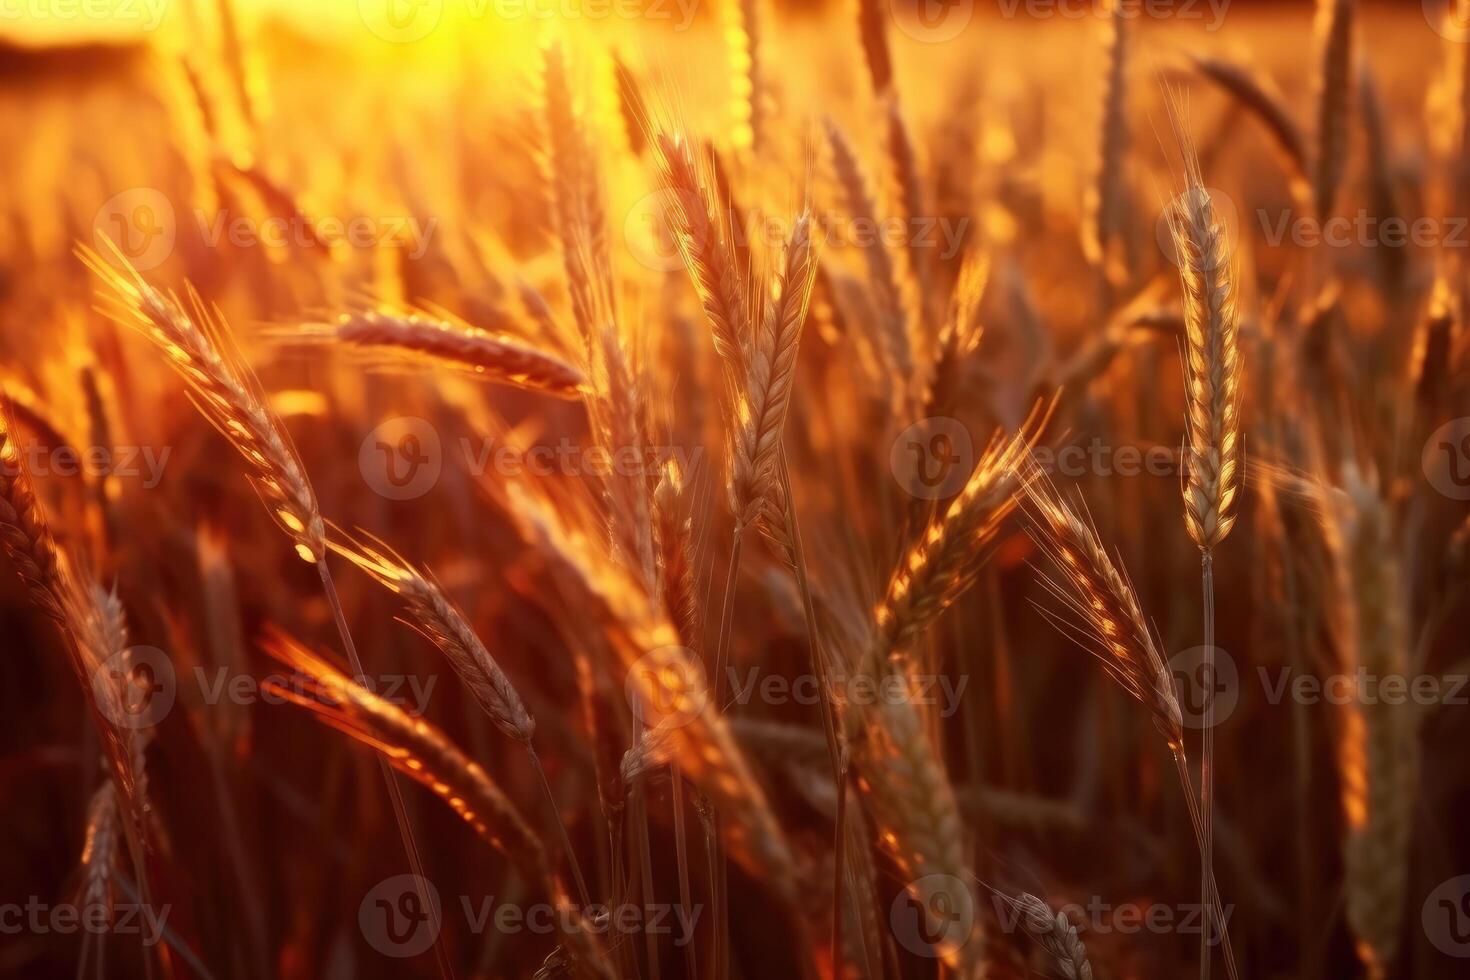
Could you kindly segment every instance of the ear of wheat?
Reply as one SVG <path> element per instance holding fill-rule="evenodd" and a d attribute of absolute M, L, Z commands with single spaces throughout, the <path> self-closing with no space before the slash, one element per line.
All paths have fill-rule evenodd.
<path fill-rule="evenodd" d="M 1345 838 L 1347 919 L 1357 939 L 1357 951 L 1369 978 L 1394 976 L 1405 912 L 1419 770 L 1417 705 L 1375 698 L 1343 705 L 1337 744 Z M 1350 625 L 1343 638 L 1348 650 L 1343 669 L 1380 679 L 1409 676 L 1411 639 L 1401 562 L 1393 541 L 1390 512 L 1373 481 L 1351 464 L 1345 467 L 1344 486 L 1334 500 L 1335 536 Z"/>
<path fill-rule="evenodd" d="M 775 281 L 775 295 L 769 303 L 746 372 L 746 383 L 737 405 L 737 426 L 731 486 L 732 506 L 741 526 L 754 522 L 778 477 L 777 466 L 780 441 L 794 386 L 798 354 L 815 275 L 817 261 L 813 249 L 810 211 L 804 211 L 797 219 L 786 248 L 783 266 Z"/>
<path fill-rule="evenodd" d="M 1016 476 L 1034 441 L 1038 415 L 1033 415 L 1020 433 L 1008 438 L 996 435 L 974 469 L 963 490 L 942 514 L 935 516 L 900 560 L 890 579 L 885 597 L 876 610 L 876 622 L 884 650 L 903 650 L 969 587 L 988 553 L 987 546 L 1016 503 L 1019 490 Z"/>
<path fill-rule="evenodd" d="M 1042 610 L 1059 628 L 1094 656 L 1109 676 L 1147 708 L 1173 751 L 1183 750 L 1183 721 L 1175 690 L 1153 630 L 1145 618 L 1131 582 L 1100 541 L 1093 525 L 1062 498 L 1048 478 L 1032 467 L 1022 479 L 1030 532 L 1055 572 L 1043 580 L 1049 591 L 1065 605 L 1061 614 Z"/>
<path fill-rule="evenodd" d="M 231 348 L 223 319 L 190 289 L 188 309 L 175 296 L 150 287 L 115 248 L 114 258 L 119 268 L 94 251 L 81 246 L 79 256 L 110 290 L 103 307 L 109 315 L 150 339 L 165 356 L 168 363 L 187 384 L 196 406 L 251 466 L 251 480 L 273 517 L 291 537 L 302 559 L 316 563 L 326 554 L 324 525 L 314 491 L 288 434 L 267 407 L 256 382 Z"/>
<path fill-rule="evenodd" d="M 410 617 L 405 622 L 422 633 L 442 654 L 499 730 L 513 740 L 529 744 L 535 732 L 535 724 L 510 680 L 488 651 L 458 608 L 447 598 L 437 584 L 385 545 L 377 542 L 354 541 L 347 543 L 332 542 L 332 548 L 404 600 Z"/>
<path fill-rule="evenodd" d="M 81 900 L 84 907 L 100 906 L 111 912 L 113 900 L 113 880 L 119 855 L 118 843 L 119 825 L 116 789 L 110 780 L 101 784 L 93 794 L 88 806 L 84 842 L 80 858 L 81 886 Z"/>
<path fill-rule="evenodd" d="M 553 905 L 560 908 L 571 905 L 570 895 L 561 882 L 542 843 L 512 803 L 486 773 L 439 730 L 371 692 L 274 627 L 264 637 L 265 652 L 299 674 L 298 682 L 287 684 L 268 678 L 264 690 L 312 712 L 323 722 L 373 750 L 395 768 L 434 792 L 479 836 L 521 869 L 528 879 L 544 888 Z M 611 978 L 605 952 L 594 931 L 580 922 L 566 932 L 584 976 Z"/>
<path fill-rule="evenodd" d="M 666 213 L 676 243 L 699 296 L 717 353 L 737 379 L 742 374 L 754 340 L 747 283 L 749 271 L 740 264 L 731 243 L 727 208 L 708 190 L 714 184 L 687 138 L 660 132 L 654 140 L 662 187 L 667 195 Z"/>
<path fill-rule="evenodd" d="M 32 602 L 53 620 L 64 627 L 68 620 L 63 605 L 62 576 L 58 551 L 23 463 L 14 428 L 8 417 L 0 415 L 0 544 L 23 583 Z"/>
<path fill-rule="evenodd" d="M 521 529 L 524 538 L 548 564 L 551 576 L 566 600 L 582 610 L 609 635 L 608 643 L 629 685 L 647 705 L 673 705 L 672 713 L 684 722 L 670 736 L 676 747 L 672 755 L 684 776 L 705 793 L 729 822 L 723 825 L 730 853 L 753 871 L 769 878 L 777 892 L 791 900 L 797 894 L 794 860 L 761 786 L 753 777 L 723 717 L 709 704 L 702 668 L 678 642 L 678 633 L 628 572 L 602 554 L 586 535 L 568 524 L 553 504 L 526 488 L 511 483 L 507 488 L 507 511 Z"/>
<path fill-rule="evenodd" d="M 1187 151 L 1187 187 L 1169 212 L 1183 289 L 1185 309 L 1188 440 L 1187 449 L 1188 476 L 1185 491 L 1186 526 L 1191 537 L 1202 551 L 1211 552 L 1228 534 L 1235 523 L 1241 452 L 1239 319 L 1232 248 L 1202 180 L 1192 152 Z"/>
<path fill-rule="evenodd" d="M 1048 904 L 1033 894 L 1023 893 L 1011 901 L 1021 917 L 1020 924 L 1053 957 L 1066 980 L 1092 980 L 1093 974 L 1085 946 L 1079 937 L 1077 929 L 1062 912 L 1053 913 Z"/>
<path fill-rule="evenodd" d="M 415 359 L 466 371 L 477 377 L 566 399 L 580 398 L 587 384 L 583 372 L 560 357 L 510 337 L 415 313 L 401 314 L 383 309 L 344 313 L 328 324 L 311 325 L 288 337 L 318 340 L 331 339 L 359 351 L 403 359 Z"/>

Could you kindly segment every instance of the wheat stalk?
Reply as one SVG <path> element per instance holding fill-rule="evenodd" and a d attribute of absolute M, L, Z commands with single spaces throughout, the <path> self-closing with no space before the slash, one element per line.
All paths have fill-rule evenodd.
<path fill-rule="evenodd" d="M 1233 528 L 1241 473 L 1240 373 L 1234 254 L 1202 180 L 1196 155 L 1185 141 L 1186 189 L 1169 211 L 1169 221 L 1178 256 L 1185 311 L 1187 410 L 1187 478 L 1183 489 L 1186 529 L 1200 550 L 1204 628 L 1205 672 L 1213 679 L 1215 667 L 1214 549 Z M 1201 763 L 1201 811 L 1203 815 L 1203 905 L 1208 910 L 1212 875 L 1214 717 L 1212 696 L 1203 719 Z M 1208 922 L 1200 937 L 1201 980 L 1208 980 L 1210 961 Z M 1183 134 L 1176 114 L 1176 128 Z"/>

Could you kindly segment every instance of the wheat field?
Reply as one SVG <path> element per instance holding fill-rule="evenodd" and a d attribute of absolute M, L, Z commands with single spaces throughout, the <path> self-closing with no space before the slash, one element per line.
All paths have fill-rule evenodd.
<path fill-rule="evenodd" d="M 738 980 L 1453 978 L 1470 971 L 1470 646 L 1470 1 L 995 0 L 18 0 L 0 7 L 0 626 L 6 638 L 0 705 L 0 975 L 31 978 L 552 978 Z"/>

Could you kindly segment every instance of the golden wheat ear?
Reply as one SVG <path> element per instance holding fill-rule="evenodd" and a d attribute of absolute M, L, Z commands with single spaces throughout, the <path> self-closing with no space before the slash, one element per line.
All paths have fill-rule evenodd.
<path fill-rule="evenodd" d="M 1200 549 L 1208 554 L 1228 535 L 1236 519 L 1237 497 L 1241 480 L 1242 429 L 1240 413 L 1242 360 L 1239 348 L 1239 317 L 1235 257 L 1228 229 L 1219 218 L 1210 193 L 1203 184 L 1192 146 L 1185 138 L 1176 113 L 1175 121 L 1185 149 L 1186 188 L 1166 211 L 1178 258 L 1185 313 L 1185 349 L 1187 428 L 1187 470 L 1184 493 L 1187 531 Z"/>
<path fill-rule="evenodd" d="M 388 363 L 419 363 L 459 370 L 484 380 L 567 399 L 581 398 L 589 384 L 583 371 L 562 358 L 516 338 L 455 322 L 448 318 L 380 309 L 345 312 L 329 322 L 309 324 L 282 336 L 288 340 L 335 343 L 366 356 L 379 358 Z"/>
<path fill-rule="evenodd" d="M 176 295 L 153 288 L 141 277 L 116 245 L 110 242 L 111 261 L 89 247 L 78 245 L 76 254 L 107 288 L 98 310 L 149 339 L 187 386 L 194 405 L 250 465 L 249 479 L 269 512 L 292 539 L 301 558 L 316 563 L 326 555 L 325 528 L 315 494 L 291 438 L 269 407 L 260 386 L 233 346 L 223 317 L 189 288 L 187 307 Z"/>
<path fill-rule="evenodd" d="M 400 620 L 420 633 L 437 647 L 499 730 L 513 740 L 529 744 L 536 726 L 510 679 L 492 657 L 458 607 L 451 602 L 434 580 L 382 543 L 360 532 L 343 541 L 331 540 L 328 547 L 358 567 L 385 588 L 403 598 L 408 614 Z"/>
<path fill-rule="evenodd" d="M 438 728 L 381 698 L 276 627 L 268 627 L 262 642 L 265 653 L 298 674 L 288 683 L 269 678 L 262 689 L 311 712 L 317 719 L 374 751 L 382 759 L 441 798 L 484 841 L 502 854 L 543 890 L 556 908 L 577 909 L 576 905 L 555 870 L 547 849 L 518 810 L 489 775 Z M 577 911 L 563 935 L 582 975 L 607 980 L 612 977 L 602 942 Z"/>

